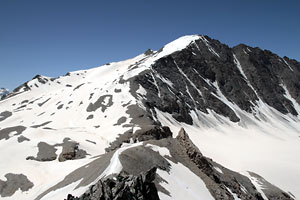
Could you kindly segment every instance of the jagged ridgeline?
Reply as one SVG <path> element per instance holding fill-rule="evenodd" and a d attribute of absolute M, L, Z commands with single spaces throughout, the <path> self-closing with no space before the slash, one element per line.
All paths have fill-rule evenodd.
<path fill-rule="evenodd" d="M 63 76 L 54 78 L 38 75 L 9 93 L 5 94 L 0 102 L 0 146 L 1 150 L 0 175 L 0 196 L 4 199 L 48 199 L 86 200 L 103 199 L 164 199 L 205 199 L 230 200 L 237 199 L 278 200 L 300 198 L 300 159 L 299 155 L 300 149 L 300 63 L 286 57 L 282 58 L 269 51 L 240 44 L 232 48 L 206 36 L 192 35 L 182 37 L 166 45 L 158 51 L 148 50 L 144 53 L 128 60 L 108 64 L 92 69 L 70 72 Z"/>
<path fill-rule="evenodd" d="M 9 90 L 4 88 L 0 88 L 0 100 L 3 98 L 5 98 L 3 97 L 9 93 Z"/>

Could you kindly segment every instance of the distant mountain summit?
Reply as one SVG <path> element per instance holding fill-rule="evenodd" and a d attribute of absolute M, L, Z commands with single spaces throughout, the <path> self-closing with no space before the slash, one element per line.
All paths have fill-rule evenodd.
<path fill-rule="evenodd" d="M 200 35 L 191 35 L 179 38 L 156 51 L 148 50 L 144 53 L 128 60 L 110 63 L 96 68 L 71 72 L 56 78 L 38 75 L 18 87 L 0 101 L 0 197 L 6 199 L 42 200 L 115 199 L 158 199 L 167 200 L 172 199 L 263 200 L 288 200 L 300 198 L 300 63 L 286 57 L 281 57 L 269 51 L 250 47 L 242 44 L 231 48 L 215 39 Z"/>
<path fill-rule="evenodd" d="M 7 95 L 9 92 L 9 90 L 4 88 L 0 88 L 0 98 L 1 100 L 2 96 Z"/>

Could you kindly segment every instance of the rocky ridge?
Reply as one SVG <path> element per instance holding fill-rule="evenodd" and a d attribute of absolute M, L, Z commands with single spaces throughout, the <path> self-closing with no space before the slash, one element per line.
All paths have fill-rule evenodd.
<path fill-rule="evenodd" d="M 159 199 L 156 187 L 153 182 L 155 178 L 156 172 L 156 168 L 152 168 L 152 169 L 146 172 L 141 173 L 140 175 L 136 176 L 121 174 L 113 178 L 109 178 L 104 180 L 99 180 L 95 185 L 91 186 L 89 191 L 85 192 L 81 197 L 75 197 L 69 194 L 66 200 L 113 200 L 111 199 L 118 200 L 159 200 Z"/>
<path fill-rule="evenodd" d="M 88 200 L 101 199 L 105 200 L 116 199 L 159 199 L 158 195 L 158 191 L 168 194 L 167 190 L 163 188 L 160 184 L 163 180 L 156 174 L 157 168 L 168 171 L 170 170 L 170 165 L 161 165 L 156 161 L 158 156 L 167 163 L 174 162 L 179 162 L 186 166 L 203 180 L 214 199 L 231 200 L 237 198 L 244 200 L 264 200 L 261 194 L 253 184 L 249 178 L 226 168 L 210 159 L 204 156 L 191 140 L 183 128 L 179 132 L 177 137 L 173 138 L 160 131 L 168 127 L 160 128 L 156 126 L 143 132 L 139 131 L 140 135 L 148 135 L 149 132 L 157 136 L 156 137 L 143 140 L 145 143 L 143 146 L 130 148 L 128 153 L 125 152 L 119 155 L 120 159 L 127 156 L 140 158 L 138 162 L 142 163 L 143 167 L 132 170 L 132 162 L 124 160 L 122 173 L 105 178 L 100 179 L 97 183 L 91 186 L 89 190 L 79 197 L 75 197 L 69 193 L 67 200 Z M 277 200 L 292 200 L 293 198 L 288 194 L 270 183 L 257 174 L 252 175 L 261 179 L 262 187 L 268 199 Z M 152 156 L 149 153 L 147 159 L 141 152 L 146 151 L 147 145 L 151 144 L 170 149 L 171 157 L 166 157 L 159 155 Z M 142 160 L 152 160 L 145 162 Z"/>

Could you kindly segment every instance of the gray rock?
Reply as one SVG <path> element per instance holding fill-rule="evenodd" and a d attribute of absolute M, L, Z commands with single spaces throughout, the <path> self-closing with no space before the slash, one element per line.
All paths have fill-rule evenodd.
<path fill-rule="evenodd" d="M 25 141 L 29 141 L 31 140 L 27 138 L 21 135 L 21 137 L 20 135 L 17 139 L 19 143 L 21 143 Z"/>
<path fill-rule="evenodd" d="M 61 162 L 68 160 L 73 160 L 78 159 L 85 158 L 87 154 L 87 152 L 81 149 L 79 149 L 79 143 L 76 142 L 69 139 L 70 138 L 65 138 L 62 145 L 58 145 L 63 147 L 61 154 L 59 156 L 58 160 Z M 57 144 L 56 146 L 58 146 Z"/>
<path fill-rule="evenodd" d="M 8 140 L 11 137 L 13 137 L 9 135 L 11 134 L 12 132 L 14 137 L 15 136 L 22 134 L 22 132 L 26 130 L 26 127 L 22 126 L 16 126 L 14 127 L 9 127 L 2 129 L 0 129 L 0 140 L 4 139 Z"/>
<path fill-rule="evenodd" d="M 102 112 L 106 112 L 104 111 L 109 107 L 113 105 L 113 101 L 112 100 L 113 96 L 111 95 L 102 95 L 104 96 L 100 96 L 98 100 L 94 103 L 90 103 L 86 110 L 88 112 L 93 112 L 100 108 Z M 108 102 L 106 103 L 105 103 L 104 99 L 108 98 Z"/>
<path fill-rule="evenodd" d="M 43 162 L 47 161 L 51 161 L 56 160 L 57 156 L 56 151 L 58 150 L 52 145 L 50 145 L 44 142 L 39 142 L 38 145 L 38 152 L 36 157 L 30 156 L 25 159 L 28 160 L 34 160 Z"/>
<path fill-rule="evenodd" d="M 155 140 L 159 140 L 159 139 L 172 137 L 172 133 L 169 128 L 170 127 L 163 126 L 151 125 L 147 125 L 142 127 L 142 129 L 138 130 L 134 133 L 131 132 L 133 131 L 128 131 L 122 134 L 120 134 L 118 138 L 110 144 L 110 147 L 106 148 L 106 152 L 108 152 L 116 149 L 120 147 L 123 143 L 127 143 L 140 141 Z"/>
<path fill-rule="evenodd" d="M 4 111 L 0 113 L 0 122 L 3 121 L 12 116 L 12 112 L 8 111 Z"/>
<path fill-rule="evenodd" d="M 91 186 L 89 190 L 79 197 L 75 197 L 70 194 L 67 196 L 67 200 L 94 200 L 98 199 L 105 200 L 113 200 L 111 199 L 118 200 L 159 200 L 158 192 L 154 183 L 153 182 L 155 178 L 156 172 L 156 168 L 153 168 L 148 171 L 142 173 L 136 176 L 128 175 L 121 173 L 114 178 L 109 178 L 102 180 L 98 181 L 96 184 Z"/>
<path fill-rule="evenodd" d="M 53 121 L 48 121 L 41 124 L 37 125 L 30 126 L 32 127 L 30 128 L 38 128 L 46 125 L 52 122 Z"/>
<path fill-rule="evenodd" d="M 57 108 L 59 110 L 63 108 L 64 104 L 60 104 Z"/>
<path fill-rule="evenodd" d="M 81 83 L 83 84 L 80 84 L 73 89 L 73 91 L 77 90 L 78 89 L 86 83 Z"/>
<path fill-rule="evenodd" d="M 92 115 L 90 115 L 85 119 L 89 120 L 94 118 L 94 115 L 90 114 Z"/>
<path fill-rule="evenodd" d="M 119 93 L 123 90 L 120 89 L 117 89 L 117 87 L 114 91 L 115 93 Z"/>
<path fill-rule="evenodd" d="M 163 126 L 151 125 L 153 126 L 148 126 L 144 127 L 140 130 L 138 130 L 132 135 L 132 139 L 135 141 L 142 141 L 155 140 L 159 140 L 165 138 L 172 138 L 172 133 L 168 126 Z"/>
<path fill-rule="evenodd" d="M 24 175 L 22 174 L 15 174 L 9 173 L 5 175 L 5 176 L 7 180 L 5 181 L 0 180 L 0 196 L 3 197 L 8 197 L 13 196 L 13 195 L 16 191 L 20 189 L 22 192 L 27 191 L 35 185 Z"/>
<path fill-rule="evenodd" d="M 48 99 L 40 103 L 38 103 L 38 106 L 42 107 L 44 104 L 48 102 L 51 98 L 48 98 Z"/>
<path fill-rule="evenodd" d="M 114 126 L 120 125 L 126 122 L 127 118 L 123 116 L 119 118 L 117 122 L 117 123 L 114 124 Z"/>

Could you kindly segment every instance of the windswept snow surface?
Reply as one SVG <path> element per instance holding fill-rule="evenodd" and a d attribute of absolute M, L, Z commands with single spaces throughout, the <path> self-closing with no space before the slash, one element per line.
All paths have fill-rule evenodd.
<path fill-rule="evenodd" d="M 0 102 L 0 111 L 7 111 L 13 113 L 11 116 L 0 122 L 0 131 L 8 127 L 13 127 L 21 125 L 27 128 L 19 135 L 9 134 L 9 139 L 0 139 L 1 152 L 0 173 L 0 179 L 5 180 L 5 174 L 9 173 L 24 174 L 35 186 L 26 192 L 18 191 L 10 197 L 6 197 L 3 199 L 26 199 L 31 200 L 47 189 L 64 179 L 65 176 L 79 167 L 91 162 L 92 157 L 105 153 L 105 148 L 120 134 L 135 127 L 135 129 L 140 128 L 130 123 L 130 115 L 126 112 L 129 105 L 137 105 L 136 99 L 129 92 L 130 88 L 128 83 L 122 84 L 118 82 L 121 76 L 128 73 L 128 67 L 145 58 L 144 54 L 132 59 L 107 65 L 92 69 L 73 72 L 68 75 L 53 79 L 47 78 L 48 82 L 42 83 L 35 79 L 27 83 L 31 90 L 4 100 Z M 63 162 L 58 162 L 58 157 L 63 148 L 55 146 L 57 156 L 56 160 L 43 162 L 34 160 L 25 160 L 30 156 L 36 157 L 39 151 L 38 145 L 41 141 L 53 146 L 62 143 L 65 138 L 69 138 L 79 143 L 79 149 L 85 150 L 88 154 L 86 158 L 77 160 L 70 160 Z M 126 127 L 119 125 L 114 125 L 118 120 L 122 116 L 126 118 Z M 28 139 L 18 143 L 18 136 L 23 136 Z M 90 104 L 94 105 L 93 109 L 87 110 Z M 104 97 L 102 102 L 96 103 L 102 97 Z M 116 94 L 115 89 L 123 91 Z M 49 124 L 43 126 L 46 121 Z M 86 119 L 91 115 L 90 119 Z"/>
<path fill-rule="evenodd" d="M 166 190 L 170 192 L 170 196 L 163 193 L 159 192 L 159 197 L 163 200 L 180 200 L 184 199 L 195 200 L 201 200 L 203 199 L 208 200 L 212 200 L 214 199 L 206 187 L 204 182 L 196 175 L 190 171 L 190 170 L 180 163 L 175 164 L 170 161 L 171 165 L 171 169 L 169 173 L 162 170 L 157 170 L 160 177 L 167 181 L 167 183 L 165 182 L 160 183 Z"/>
<path fill-rule="evenodd" d="M 203 199 L 208 200 L 212 200 L 214 199 L 206 187 L 205 183 L 201 180 L 202 179 L 190 171 L 190 170 L 180 163 L 174 163 L 167 159 L 171 165 L 170 172 L 158 169 L 157 173 L 164 181 L 159 184 L 166 189 L 171 195 L 166 195 L 165 193 L 159 192 L 159 196 L 161 200 L 180 200 L 184 199 L 195 200 L 201 200 Z M 166 158 L 171 156 L 169 151 L 167 148 L 163 148 L 155 145 L 147 144 L 146 147 L 150 147 L 153 150 L 157 152 L 162 156 Z"/>
<path fill-rule="evenodd" d="M 187 35 L 189 36 L 184 36 L 179 38 L 164 46 L 161 52 L 158 54 L 157 59 L 165 56 L 175 52 L 183 49 L 196 40 L 200 39 L 201 36 L 195 35 Z"/>
<path fill-rule="evenodd" d="M 177 133 L 182 126 L 189 135 L 191 139 L 205 156 L 209 157 L 221 164 L 232 170 L 240 172 L 253 171 L 259 174 L 268 181 L 287 192 L 291 192 L 298 200 L 300 196 L 299 185 L 300 187 L 300 159 L 299 155 L 300 149 L 300 119 L 293 116 L 284 115 L 272 108 L 261 102 L 258 102 L 257 113 L 257 118 L 260 118 L 259 121 L 251 114 L 244 112 L 240 110 L 236 110 L 245 122 L 241 123 L 234 123 L 224 117 L 215 118 L 216 114 L 212 112 L 206 115 L 200 113 L 192 115 L 194 121 L 194 125 L 188 125 L 184 123 L 180 123 L 174 119 L 170 114 L 156 110 L 158 114 L 158 119 L 162 124 L 170 127 L 173 133 Z M 210 123 L 206 123 L 201 118 L 206 118 Z"/>

